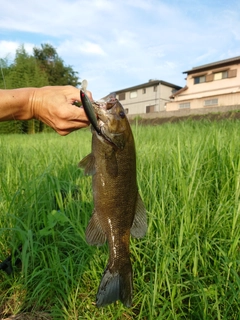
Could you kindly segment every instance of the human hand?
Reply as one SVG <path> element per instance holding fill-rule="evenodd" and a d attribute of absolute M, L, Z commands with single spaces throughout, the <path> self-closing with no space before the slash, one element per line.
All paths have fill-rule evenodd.
<path fill-rule="evenodd" d="M 29 98 L 29 102 L 33 118 L 40 120 L 46 124 L 52 127 L 55 131 L 61 135 L 66 135 L 75 130 L 85 127 L 89 126 L 89 121 L 85 113 L 83 108 L 79 108 L 72 104 L 76 101 L 80 102 L 80 90 L 72 86 L 46 86 L 48 87 L 35 88 Z M 93 101 L 91 92 L 87 91 L 87 96 Z"/>

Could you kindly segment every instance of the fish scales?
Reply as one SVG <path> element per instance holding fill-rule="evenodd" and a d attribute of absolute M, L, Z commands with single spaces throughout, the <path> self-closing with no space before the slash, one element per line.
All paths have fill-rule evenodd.
<path fill-rule="evenodd" d="M 135 237 L 143 237 L 147 229 L 146 210 L 138 192 L 136 173 L 136 155 L 133 135 L 129 123 L 122 106 L 117 99 L 112 99 L 110 104 L 102 105 L 94 104 L 94 108 L 98 118 L 98 123 L 101 130 L 101 135 L 94 130 L 92 130 L 93 135 L 92 140 L 92 152 L 80 162 L 80 167 L 84 168 L 86 174 L 93 174 L 92 178 L 94 209 L 93 213 L 86 231 L 86 239 L 89 244 L 94 245 L 101 245 L 107 240 L 109 248 L 109 260 L 101 281 L 98 291 L 96 301 L 96 306 L 104 306 L 118 300 L 122 301 L 125 306 L 130 307 L 132 303 L 132 269 L 129 250 L 130 234 Z"/>

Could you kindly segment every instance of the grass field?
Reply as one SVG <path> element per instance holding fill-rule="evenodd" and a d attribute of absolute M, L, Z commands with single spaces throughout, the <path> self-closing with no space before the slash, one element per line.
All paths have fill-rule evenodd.
<path fill-rule="evenodd" d="M 134 291 L 133 308 L 125 309 L 120 302 L 98 310 L 94 305 L 95 297 L 102 273 L 106 265 L 108 254 L 107 245 L 98 248 L 86 245 L 84 232 L 93 208 L 90 177 L 84 177 L 82 172 L 77 166 L 79 160 L 89 153 L 91 146 L 91 135 L 89 130 L 81 130 L 66 137 L 61 137 L 54 133 L 33 135 L 0 135 L 0 261 L 4 260 L 13 250 L 23 263 L 15 265 L 13 276 L 0 271 L 0 318 L 4 319 L 14 314 L 19 315 L 19 319 L 174 319 L 240 319 L 240 135 L 240 121 L 225 121 L 221 122 L 191 121 L 154 127 L 135 124 L 133 128 L 136 144 L 139 189 L 148 212 L 148 232 L 144 239 L 131 241 L 131 256 L 134 272 Z M 22 253 L 17 253 L 18 246 L 22 246 Z"/>

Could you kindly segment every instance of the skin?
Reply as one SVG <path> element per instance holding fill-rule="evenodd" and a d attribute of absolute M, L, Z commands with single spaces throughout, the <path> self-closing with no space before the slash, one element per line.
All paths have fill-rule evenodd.
<path fill-rule="evenodd" d="M 98 135 L 94 129 L 93 133 L 92 148 L 92 153 L 80 162 L 80 166 L 85 168 L 85 173 L 93 174 L 93 184 L 94 212 L 86 232 L 86 238 L 88 243 L 94 245 L 101 245 L 107 240 L 109 248 L 109 260 L 98 291 L 96 303 L 97 306 L 103 306 L 113 302 L 119 298 L 125 306 L 130 307 L 132 298 L 132 271 L 129 248 L 130 232 L 133 222 L 138 194 L 136 176 L 136 159 L 134 141 L 131 129 L 122 106 L 116 100 L 112 105 L 111 113 L 107 113 L 108 105 L 103 108 L 96 107 L 95 110 L 99 119 L 99 124 L 102 134 Z M 119 276 L 119 282 L 113 279 Z"/>
<path fill-rule="evenodd" d="M 98 138 L 96 133 L 93 137 L 93 152 L 95 156 L 96 173 L 93 177 L 94 200 L 95 210 L 98 215 L 101 226 L 106 235 L 109 247 L 109 259 L 107 267 L 111 274 L 119 273 L 123 281 L 123 288 L 119 299 L 128 307 L 131 305 L 132 287 L 132 269 L 130 259 L 129 245 L 130 237 L 130 230 L 132 225 L 135 212 L 135 205 L 137 197 L 136 166 L 134 143 L 132 135 L 128 136 L 124 150 L 113 151 L 113 148 L 107 144 L 97 142 Z M 112 169 L 112 157 L 117 164 L 117 176 Z M 98 305 L 98 297 L 97 302 Z"/>
<path fill-rule="evenodd" d="M 46 86 L 48 87 L 36 88 L 25 88 L 5 90 L 0 90 L 0 121 L 19 120 L 25 120 L 36 119 L 40 120 L 54 129 L 59 135 L 66 135 L 75 130 L 89 126 L 89 121 L 83 109 L 75 106 L 72 104 L 76 101 L 80 102 L 80 90 L 72 86 Z M 87 91 L 88 98 L 93 101 L 91 92 Z"/>

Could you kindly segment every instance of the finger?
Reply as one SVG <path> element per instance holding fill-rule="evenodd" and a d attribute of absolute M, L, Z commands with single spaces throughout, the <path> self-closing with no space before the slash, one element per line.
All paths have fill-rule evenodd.
<path fill-rule="evenodd" d="M 71 90 L 71 98 L 70 98 L 72 102 L 77 101 L 81 102 L 80 93 L 80 89 L 78 89 L 74 87 L 72 87 Z M 86 91 L 86 93 L 90 100 L 93 101 L 92 93 L 90 91 Z"/>
<path fill-rule="evenodd" d="M 63 130 L 63 128 L 59 128 L 55 127 L 55 130 L 59 135 L 64 136 L 65 136 L 72 132 L 80 129 L 83 128 L 87 127 L 89 124 L 88 122 L 82 121 L 74 121 L 76 122 L 71 122 L 71 127 L 70 125 L 67 129 L 65 126 Z"/>
<path fill-rule="evenodd" d="M 70 108 L 71 106 L 71 119 L 69 120 L 73 121 L 77 120 L 78 121 L 83 121 L 89 123 L 89 121 L 85 112 L 83 108 L 80 108 L 76 106 L 72 106 L 71 104 Z"/>

